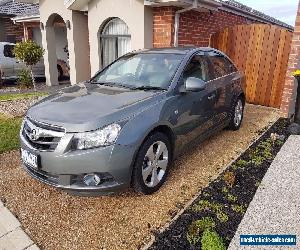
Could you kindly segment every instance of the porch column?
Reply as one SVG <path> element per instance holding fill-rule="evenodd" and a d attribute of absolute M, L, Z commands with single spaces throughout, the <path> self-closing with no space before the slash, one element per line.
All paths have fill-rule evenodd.
<path fill-rule="evenodd" d="M 68 29 L 67 36 L 68 42 L 69 56 L 70 76 L 70 80 L 72 85 L 90 79 L 91 74 L 90 71 L 90 61 L 89 57 L 90 55 L 88 27 L 88 17 L 83 14 L 79 12 L 73 11 L 72 14 L 72 20 L 70 20 L 70 27 L 66 29 Z"/>
<path fill-rule="evenodd" d="M 43 48 L 45 49 L 44 58 L 45 71 L 46 81 L 46 85 L 51 86 L 58 85 L 58 75 L 57 66 L 56 45 L 54 26 L 48 27 L 46 26 L 42 32 L 42 40 Z"/>

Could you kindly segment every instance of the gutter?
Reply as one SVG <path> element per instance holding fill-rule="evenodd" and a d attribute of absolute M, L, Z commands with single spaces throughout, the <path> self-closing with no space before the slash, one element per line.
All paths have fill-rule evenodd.
<path fill-rule="evenodd" d="M 179 10 L 175 12 L 175 17 L 174 30 L 175 28 L 174 35 L 174 47 L 178 47 L 178 38 L 180 19 L 180 14 L 191 10 L 196 10 L 200 11 L 200 9 L 211 12 L 214 11 L 218 11 L 219 7 L 223 6 L 222 5 L 221 3 L 217 2 L 214 0 L 201 0 L 199 4 L 199 0 L 193 0 L 193 2 L 190 2 L 190 6 L 183 9 Z"/>
<path fill-rule="evenodd" d="M 13 24 L 24 22 L 40 22 L 40 15 L 33 15 L 31 16 L 22 16 L 11 18 L 11 20 L 15 23 Z"/>

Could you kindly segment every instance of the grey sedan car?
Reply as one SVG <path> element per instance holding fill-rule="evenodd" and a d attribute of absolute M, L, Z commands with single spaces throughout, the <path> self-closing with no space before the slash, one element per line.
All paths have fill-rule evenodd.
<path fill-rule="evenodd" d="M 245 101 L 245 96 L 242 88 L 244 77 L 228 57 L 219 51 L 211 48 L 193 48 L 152 49 L 129 53 L 97 73 L 90 81 L 74 85 L 44 99 L 37 103 L 28 110 L 20 131 L 21 143 L 21 153 L 23 165 L 30 175 L 43 182 L 71 193 L 86 195 L 107 194 L 133 187 L 136 191 L 145 194 L 150 194 L 158 190 L 166 180 L 173 159 L 177 157 L 192 143 L 201 141 L 224 128 L 238 130 L 242 124 Z"/>

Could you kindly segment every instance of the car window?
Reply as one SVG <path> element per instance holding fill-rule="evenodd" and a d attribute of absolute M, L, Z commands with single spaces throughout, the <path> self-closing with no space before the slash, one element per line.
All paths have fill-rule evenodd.
<path fill-rule="evenodd" d="M 218 78 L 232 73 L 237 71 L 234 65 L 225 57 L 221 55 L 217 54 L 214 54 L 210 56 L 210 60 L 211 60 L 214 71 L 215 78 Z"/>
<path fill-rule="evenodd" d="M 3 53 L 5 57 L 13 58 L 15 57 L 13 53 L 14 45 L 4 45 L 4 49 Z"/>
<path fill-rule="evenodd" d="M 206 82 L 210 80 L 211 80 L 211 78 L 209 72 L 209 66 L 207 58 L 203 55 L 195 55 L 187 65 L 183 73 L 183 81 L 185 82 L 187 78 L 192 77 L 198 78 L 201 79 Z"/>
<path fill-rule="evenodd" d="M 102 71 L 91 80 L 94 82 L 104 83 L 103 84 L 107 83 L 131 87 L 133 88 L 143 86 L 163 88 L 167 88 L 170 84 L 172 79 L 176 72 L 184 56 L 179 54 L 139 53 L 141 54 L 132 54 L 124 56 L 119 59 Z"/>

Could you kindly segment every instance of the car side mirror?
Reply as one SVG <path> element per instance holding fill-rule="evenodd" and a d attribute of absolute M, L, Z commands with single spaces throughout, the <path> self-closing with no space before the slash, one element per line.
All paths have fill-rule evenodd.
<path fill-rule="evenodd" d="M 183 88 L 181 92 L 198 92 L 204 90 L 205 90 L 206 86 L 206 82 L 203 80 L 198 78 L 192 77 L 190 77 L 186 79 L 184 88 Z"/>

